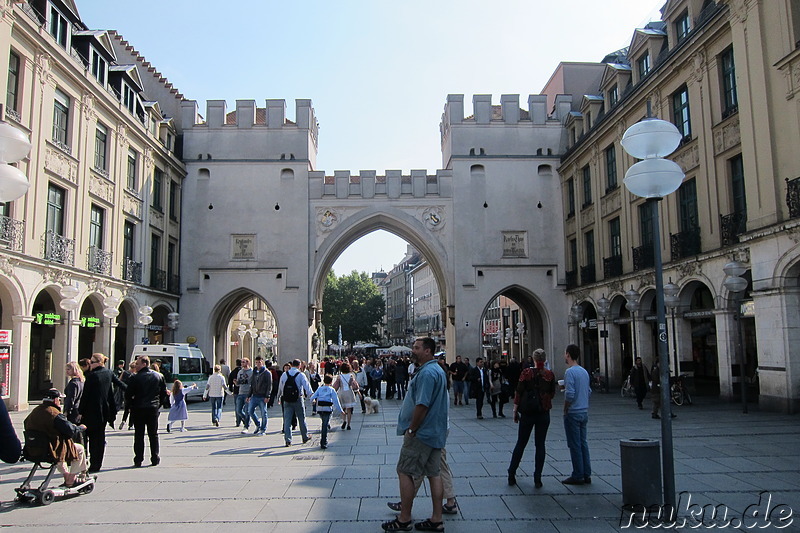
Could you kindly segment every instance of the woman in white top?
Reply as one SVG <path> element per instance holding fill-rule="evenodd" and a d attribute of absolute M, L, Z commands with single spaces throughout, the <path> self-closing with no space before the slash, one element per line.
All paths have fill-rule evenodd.
<path fill-rule="evenodd" d="M 352 417 L 353 409 L 357 402 L 355 394 L 359 389 L 359 385 L 356 381 L 355 377 L 351 372 L 351 368 L 349 363 L 345 362 L 340 365 L 339 370 L 340 374 L 333 384 L 333 388 L 337 391 L 337 395 L 342 409 L 342 419 L 343 417 L 342 429 L 351 429 L 350 424 Z"/>
<path fill-rule="evenodd" d="M 352 361 L 352 369 L 355 374 L 357 382 L 359 386 L 359 391 L 361 391 L 358 395 L 361 405 L 362 410 L 362 414 L 365 414 L 366 410 L 363 391 L 368 389 L 368 378 L 367 373 L 357 360 Z"/>

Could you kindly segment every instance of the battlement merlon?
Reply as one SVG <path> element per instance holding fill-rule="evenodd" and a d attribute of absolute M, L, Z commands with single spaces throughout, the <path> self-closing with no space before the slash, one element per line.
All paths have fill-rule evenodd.
<path fill-rule="evenodd" d="M 324 171 L 313 171 L 308 173 L 310 199 L 317 200 L 333 197 L 341 199 L 352 199 L 359 198 L 368 200 L 377 197 L 400 198 L 404 197 L 427 198 L 433 197 L 451 198 L 453 193 L 452 178 L 452 170 L 437 170 L 436 174 L 428 174 L 426 170 L 418 170 L 412 169 L 408 175 L 399 170 L 387 170 L 384 175 L 379 175 L 373 170 L 361 170 L 357 176 L 348 171 L 334 171 L 334 175 L 326 175 Z"/>
<path fill-rule="evenodd" d="M 265 108 L 258 108 L 255 100 L 237 100 L 232 123 L 227 110 L 226 100 L 207 100 L 206 105 L 206 122 L 201 122 L 198 111 L 198 103 L 194 100 L 184 100 L 181 105 L 182 123 L 185 128 L 201 125 L 208 128 L 221 128 L 225 127 L 245 129 L 249 129 L 255 126 L 264 126 L 270 129 L 290 128 L 297 129 L 309 129 L 316 143 L 318 127 L 311 99 L 295 99 L 296 118 L 294 123 L 286 119 L 286 101 L 282 99 L 267 99 Z"/>
<path fill-rule="evenodd" d="M 548 119 L 561 121 L 569 114 L 562 106 L 556 105 L 554 116 L 548 118 L 547 111 L 547 95 L 528 95 L 528 114 L 523 113 L 520 107 L 518 94 L 501 94 L 500 107 L 492 107 L 492 95 L 480 94 L 473 95 L 473 115 L 465 118 L 464 113 L 464 94 L 449 94 L 447 98 L 442 119 L 443 126 L 458 124 L 485 124 L 501 122 L 508 124 L 518 124 L 522 122 L 527 122 L 533 125 L 543 125 L 547 123 Z M 557 95 L 556 103 L 571 102 L 571 95 Z"/>

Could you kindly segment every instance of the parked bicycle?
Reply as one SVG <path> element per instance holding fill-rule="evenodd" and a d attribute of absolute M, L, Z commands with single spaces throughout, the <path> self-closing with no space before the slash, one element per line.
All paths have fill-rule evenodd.
<path fill-rule="evenodd" d="M 596 390 L 602 392 L 606 392 L 605 381 L 604 377 L 601 373 L 599 368 L 594 370 L 591 375 L 591 380 L 590 385 L 592 390 Z"/>
<path fill-rule="evenodd" d="M 670 395 L 672 403 L 680 406 L 685 402 L 690 405 L 693 403 L 692 398 L 684 382 L 685 374 L 670 377 Z"/>

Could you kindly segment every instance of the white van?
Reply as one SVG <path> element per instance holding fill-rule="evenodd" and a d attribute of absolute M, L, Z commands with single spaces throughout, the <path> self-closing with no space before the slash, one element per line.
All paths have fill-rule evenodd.
<path fill-rule="evenodd" d="M 186 387 L 193 383 L 197 385 L 196 389 L 186 390 L 186 400 L 202 400 L 207 381 L 209 364 L 199 348 L 185 344 L 175 343 L 173 344 L 157 344 L 135 345 L 131 357 L 131 363 L 138 357 L 147 355 L 152 363 L 160 360 L 160 368 L 165 377 L 168 388 L 175 379 L 179 379 Z"/>

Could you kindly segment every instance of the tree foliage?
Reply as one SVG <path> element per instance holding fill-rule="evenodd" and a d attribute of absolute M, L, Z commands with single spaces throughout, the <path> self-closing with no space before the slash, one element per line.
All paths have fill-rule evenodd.
<path fill-rule="evenodd" d="M 337 277 L 333 271 L 328 272 L 323 298 L 323 320 L 327 338 L 336 343 L 338 339 L 338 331 L 341 324 L 342 338 L 352 344 L 359 342 L 374 342 L 380 340 L 378 327 L 382 325 L 382 321 L 385 309 L 385 302 L 377 287 L 365 272 L 358 273 L 354 269 L 350 274 Z"/>

